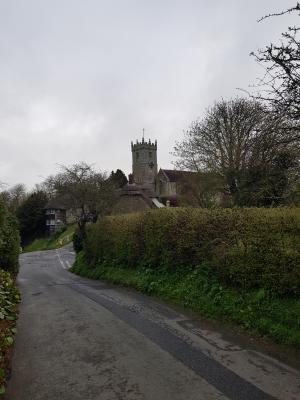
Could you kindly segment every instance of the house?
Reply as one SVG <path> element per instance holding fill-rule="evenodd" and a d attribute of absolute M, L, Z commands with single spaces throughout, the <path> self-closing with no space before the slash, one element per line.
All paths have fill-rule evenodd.
<path fill-rule="evenodd" d="M 207 207 L 213 204 L 218 205 L 222 204 L 226 198 L 227 194 L 222 176 L 216 173 L 210 172 L 199 172 L 175 170 L 164 169 L 160 169 L 156 177 L 155 183 L 156 193 L 160 200 L 165 204 L 169 202 L 171 206 L 176 206 L 180 205 L 184 206 Z"/>
<path fill-rule="evenodd" d="M 156 177 L 155 182 L 155 190 L 158 197 L 162 200 L 165 205 L 168 200 L 171 206 L 175 206 L 178 205 L 178 194 L 180 190 L 180 183 L 182 187 L 183 182 L 187 182 L 190 177 L 195 174 L 194 172 L 173 170 L 165 169 L 160 169 Z"/>
<path fill-rule="evenodd" d="M 156 200 L 157 200 L 155 194 L 150 189 L 146 188 L 141 185 L 133 184 L 126 184 L 123 188 L 119 190 L 119 199 L 113 209 L 112 214 L 121 214 L 138 212 L 147 210 L 159 207 L 159 206 L 163 207 L 162 204 L 157 205 Z"/>
<path fill-rule="evenodd" d="M 45 209 L 46 221 L 47 233 L 50 234 L 54 233 L 58 230 L 63 226 L 67 224 L 75 222 L 75 217 L 73 213 L 70 209 L 68 205 L 68 199 L 64 196 L 58 196 L 53 198 L 46 204 Z"/>

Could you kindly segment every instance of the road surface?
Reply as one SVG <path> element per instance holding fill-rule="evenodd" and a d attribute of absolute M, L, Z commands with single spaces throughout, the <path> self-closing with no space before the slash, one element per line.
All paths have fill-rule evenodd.
<path fill-rule="evenodd" d="M 300 372 L 248 346 L 242 345 L 235 340 L 208 327 L 190 315 L 141 294 L 101 282 L 81 278 L 67 271 L 75 258 L 71 246 L 62 249 L 23 254 L 20 259 L 21 268 L 18 278 L 22 299 L 12 365 L 13 369 L 6 396 L 7 400 L 192 400 L 230 399 L 235 400 L 267 400 L 271 399 L 300 400 Z"/>

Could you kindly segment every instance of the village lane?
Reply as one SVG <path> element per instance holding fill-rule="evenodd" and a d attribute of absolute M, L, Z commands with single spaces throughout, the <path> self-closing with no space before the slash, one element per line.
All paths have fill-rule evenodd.
<path fill-rule="evenodd" d="M 244 400 L 265 400 L 269 399 L 292 400 L 299 399 L 300 387 L 300 374 L 298 370 L 282 363 L 250 346 L 244 345 L 233 337 L 216 331 L 189 314 L 144 295 L 112 285 L 79 277 L 68 271 L 75 258 L 71 245 L 58 250 L 22 254 L 20 258 L 21 266 L 18 281 L 22 298 L 12 365 L 12 374 L 7 391 L 6 400 L 155 400 L 210 400 L 221 399 Z"/>

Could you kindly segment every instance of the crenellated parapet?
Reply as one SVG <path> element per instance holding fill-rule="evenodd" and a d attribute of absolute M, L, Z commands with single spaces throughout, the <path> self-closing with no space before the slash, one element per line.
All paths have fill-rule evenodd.
<path fill-rule="evenodd" d="M 157 150 L 157 140 L 154 141 L 156 142 L 151 142 L 151 140 L 145 141 L 143 137 L 141 141 L 136 140 L 136 143 L 132 142 L 131 143 L 131 147 L 132 151 L 142 150 L 146 149 Z"/>

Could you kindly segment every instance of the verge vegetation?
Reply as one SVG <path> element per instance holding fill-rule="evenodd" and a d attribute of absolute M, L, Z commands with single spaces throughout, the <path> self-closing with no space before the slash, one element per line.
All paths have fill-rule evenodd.
<path fill-rule="evenodd" d="M 63 227 L 54 234 L 50 236 L 36 239 L 28 245 L 24 247 L 23 252 L 29 252 L 47 250 L 55 249 L 64 246 L 72 241 L 73 235 L 77 224 L 71 224 Z"/>
<path fill-rule="evenodd" d="M 81 275 L 96 279 L 104 279 L 112 282 L 130 286 L 142 291 L 183 305 L 207 317 L 229 321 L 238 324 L 247 330 L 272 339 L 277 342 L 300 348 L 300 209 L 292 208 L 279 209 L 181 209 L 159 210 L 141 214 L 106 217 L 87 227 L 87 235 L 72 271 Z"/>
<path fill-rule="evenodd" d="M 16 274 L 18 270 L 18 260 L 20 244 L 20 239 L 17 226 L 17 221 L 15 217 L 9 212 L 1 199 L 0 200 L 0 268 L 4 269 L 12 274 Z"/>
<path fill-rule="evenodd" d="M 0 270 L 0 395 L 2 395 L 5 391 L 6 378 L 9 372 L 9 367 L 11 348 L 14 341 L 14 335 L 16 332 L 17 304 L 20 300 L 18 291 L 13 279 L 9 273 L 1 269 Z"/>
<path fill-rule="evenodd" d="M 5 392 L 5 384 L 9 369 L 10 350 L 14 340 L 14 335 L 16 331 L 17 305 L 20 299 L 19 294 L 14 279 L 18 270 L 18 260 L 20 241 L 18 232 L 16 219 L 10 213 L 0 199 L 0 395 Z"/>

